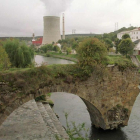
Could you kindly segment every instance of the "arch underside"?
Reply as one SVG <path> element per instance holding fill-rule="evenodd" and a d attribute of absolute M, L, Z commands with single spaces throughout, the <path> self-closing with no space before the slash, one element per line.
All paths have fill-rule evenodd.
<path fill-rule="evenodd" d="M 102 119 L 102 115 L 98 109 L 92 104 L 86 100 L 82 98 L 81 98 L 86 105 L 87 107 L 88 112 L 89 112 L 92 124 L 93 126 L 94 124 L 96 128 L 100 128 L 100 127 L 105 130 L 106 129 L 106 125 L 103 118 Z"/>

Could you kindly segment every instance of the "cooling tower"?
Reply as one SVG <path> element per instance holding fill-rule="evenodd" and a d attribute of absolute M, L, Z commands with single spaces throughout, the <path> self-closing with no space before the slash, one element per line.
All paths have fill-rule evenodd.
<path fill-rule="evenodd" d="M 57 42 L 60 38 L 61 40 L 60 29 L 60 17 L 52 16 L 44 16 L 44 29 L 43 40 L 42 44 L 51 44 L 53 42 Z"/>

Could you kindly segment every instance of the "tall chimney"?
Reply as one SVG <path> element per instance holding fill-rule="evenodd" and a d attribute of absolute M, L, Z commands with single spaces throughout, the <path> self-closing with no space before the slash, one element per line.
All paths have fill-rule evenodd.
<path fill-rule="evenodd" d="M 63 22 L 63 35 L 62 39 L 65 40 L 65 24 L 64 13 L 63 14 L 63 20 L 62 18 Z"/>

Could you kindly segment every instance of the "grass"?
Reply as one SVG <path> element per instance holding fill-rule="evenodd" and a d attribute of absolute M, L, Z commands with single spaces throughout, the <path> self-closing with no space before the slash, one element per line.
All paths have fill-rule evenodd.
<path fill-rule="evenodd" d="M 126 57 L 121 55 L 117 56 L 115 56 L 109 55 L 111 56 L 107 56 L 107 64 L 109 64 L 113 65 L 118 66 L 119 70 L 122 71 L 123 71 L 128 68 L 131 69 L 138 67 L 134 64 L 132 62 L 129 56 L 127 59 Z"/>
<path fill-rule="evenodd" d="M 131 62 L 131 60 L 130 59 L 125 57 L 126 56 L 118 55 L 108 55 L 107 58 L 108 60 L 108 64 L 113 64 L 121 62 Z"/>
<path fill-rule="evenodd" d="M 140 55 L 138 55 L 136 56 L 139 61 L 140 61 Z"/>
<path fill-rule="evenodd" d="M 60 56 L 63 56 L 71 58 L 77 58 L 77 54 L 68 54 L 68 55 L 64 53 L 60 53 L 62 54 L 55 52 L 47 52 L 47 54 Z"/>
<path fill-rule="evenodd" d="M 32 69 L 30 68 L 10 68 L 7 70 L 0 70 L 0 72 L 5 73 L 10 73 L 21 72 L 26 71 Z"/>

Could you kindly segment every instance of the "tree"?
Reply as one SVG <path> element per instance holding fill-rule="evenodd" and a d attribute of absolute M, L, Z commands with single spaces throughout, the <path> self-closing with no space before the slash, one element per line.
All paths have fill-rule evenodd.
<path fill-rule="evenodd" d="M 60 49 L 56 44 L 53 48 L 54 51 L 56 52 L 60 51 Z"/>
<path fill-rule="evenodd" d="M 80 66 L 83 67 L 88 66 L 92 66 L 97 64 L 101 64 L 104 63 L 107 53 L 107 49 L 106 49 L 105 45 L 96 38 L 92 38 L 94 39 L 87 39 L 81 43 L 80 44 L 78 49 L 77 50 L 78 54 L 78 58 Z"/>
<path fill-rule="evenodd" d="M 72 44 L 72 49 L 76 49 L 78 46 L 78 44 L 75 40 Z"/>
<path fill-rule="evenodd" d="M 127 58 L 128 53 L 130 56 L 133 52 L 134 45 L 130 38 L 126 38 L 128 39 L 123 39 L 118 46 L 118 48 L 119 52 L 123 55 L 126 55 Z"/>
<path fill-rule="evenodd" d="M 109 38 L 108 38 L 104 39 L 104 40 L 107 46 L 107 50 L 109 51 L 109 49 L 113 47 L 113 43 L 112 42 Z"/>
<path fill-rule="evenodd" d="M 10 40 L 9 39 L 3 43 L 3 45 L 10 59 L 10 61 L 12 65 L 12 66 L 20 68 L 20 67 L 24 68 L 26 67 L 32 63 L 32 60 L 34 56 L 34 51 L 23 42 L 20 43 L 19 40 L 14 40 L 16 39 Z"/>
<path fill-rule="evenodd" d="M 116 38 L 115 41 L 116 53 L 118 53 L 119 49 L 119 45 L 121 41 L 120 39 Z"/>
<path fill-rule="evenodd" d="M 50 51 L 54 50 L 53 49 L 53 45 L 52 44 L 48 44 L 47 46 L 47 50 Z"/>
<path fill-rule="evenodd" d="M 43 46 L 39 49 L 41 50 L 45 53 L 47 53 L 47 51 L 52 51 L 53 49 L 53 48 L 52 44 L 48 44 Z"/>
<path fill-rule="evenodd" d="M 72 52 L 70 51 L 73 50 L 69 47 L 66 48 L 67 55 Z"/>
<path fill-rule="evenodd" d="M 11 64 L 7 54 L 5 50 L 1 45 L 0 47 L 0 70 L 4 70 L 9 68 Z"/>
<path fill-rule="evenodd" d="M 130 35 L 128 34 L 124 34 L 122 37 L 122 39 L 125 39 L 130 38 Z"/>

